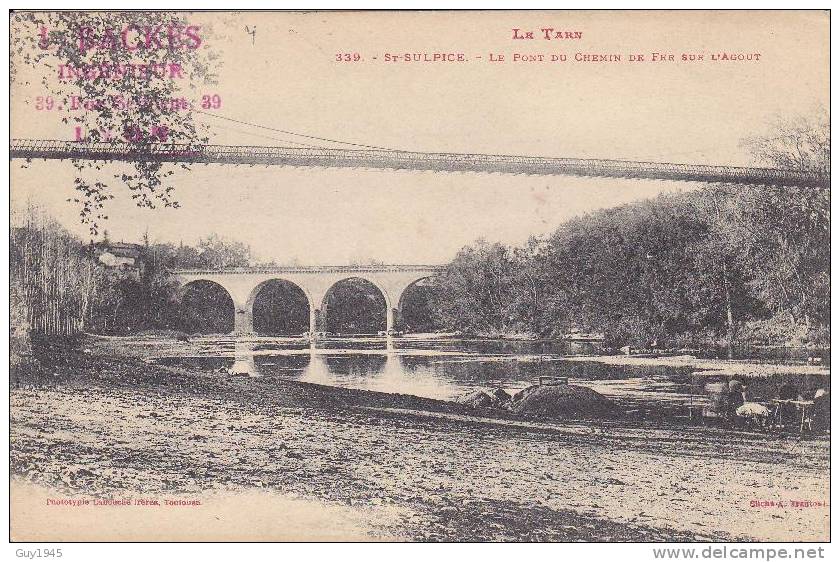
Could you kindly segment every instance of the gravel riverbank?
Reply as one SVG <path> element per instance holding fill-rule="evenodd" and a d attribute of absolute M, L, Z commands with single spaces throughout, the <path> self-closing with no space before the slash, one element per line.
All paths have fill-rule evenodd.
<path fill-rule="evenodd" d="M 367 540 L 614 541 L 745 540 L 816 541 L 829 539 L 828 440 L 614 420 L 594 422 L 546 422 L 435 400 L 295 382 L 234 377 L 152 365 L 133 358 L 107 356 L 95 348 L 92 354 L 55 350 L 43 356 L 40 367 L 19 367 L 11 373 L 11 465 L 13 478 L 13 538 L 45 537 L 15 524 L 44 510 L 74 518 L 81 508 L 42 505 L 44 494 L 67 498 L 191 498 L 203 502 L 191 510 L 160 511 L 163 520 L 208 521 L 201 529 L 224 538 L 223 528 L 274 540 L 296 538 Z M 107 508 L 110 521 L 123 522 L 121 537 L 139 528 L 137 508 Z M 825 502 L 823 506 L 795 507 L 798 501 Z M 306 531 L 283 522 L 307 520 Z M 771 509 L 755 503 L 777 501 L 784 507 Z M 191 537 L 188 524 L 176 539 Z"/>

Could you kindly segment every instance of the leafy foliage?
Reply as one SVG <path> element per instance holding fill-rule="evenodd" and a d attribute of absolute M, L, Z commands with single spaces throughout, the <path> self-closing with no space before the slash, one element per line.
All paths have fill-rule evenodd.
<path fill-rule="evenodd" d="M 567 222 L 543 241 L 532 240 L 527 248 L 510 248 L 481 241 L 461 251 L 438 282 L 432 309 L 445 327 L 480 333 L 530 332 L 543 335 L 560 335 L 573 328 L 604 333 L 616 344 L 645 344 L 651 341 L 694 342 L 724 341 L 735 336 L 736 324 L 786 315 L 791 326 L 802 325 L 824 329 L 829 321 L 830 243 L 827 214 L 813 215 L 814 191 L 737 186 L 714 186 L 691 193 L 665 196 L 584 216 Z"/>
<path fill-rule="evenodd" d="M 788 118 L 777 118 L 769 134 L 747 137 L 742 144 L 753 156 L 757 163 L 773 167 L 830 174 L 830 121 L 828 113 L 823 108 L 819 108 L 810 115 L 799 115 Z"/>
<path fill-rule="evenodd" d="M 195 122 L 192 107 L 184 103 L 199 86 L 215 82 L 218 60 L 206 40 L 207 31 L 191 24 L 182 14 L 170 12 L 14 11 L 10 17 L 10 70 L 13 83 L 30 84 L 34 72 L 46 97 L 54 100 L 52 109 L 64 123 L 78 127 L 89 142 L 129 142 L 139 150 L 156 143 L 183 144 L 186 148 L 207 143 L 207 136 Z M 178 165 L 138 160 L 123 165 L 113 177 L 128 189 L 138 206 L 153 208 L 158 205 L 177 207 L 173 184 L 168 182 Z M 89 226 L 92 235 L 97 235 L 101 221 L 107 220 L 106 203 L 115 196 L 109 186 L 102 178 L 103 162 L 72 160 L 77 172 L 74 186 L 78 195 L 71 200 L 79 204 L 81 221 Z"/>

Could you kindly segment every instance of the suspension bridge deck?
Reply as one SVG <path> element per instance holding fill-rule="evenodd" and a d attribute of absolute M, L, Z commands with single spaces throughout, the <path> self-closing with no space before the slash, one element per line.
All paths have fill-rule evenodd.
<path fill-rule="evenodd" d="M 109 161 L 151 161 L 212 164 L 338 168 L 357 168 L 445 172 L 517 174 L 547 176 L 569 176 L 621 178 L 807 187 L 826 187 L 830 184 L 828 175 L 807 171 L 746 167 L 627 161 L 622 160 L 561 158 L 503 155 L 416 152 L 393 150 L 317 148 L 300 148 L 261 146 L 151 144 L 139 146 L 127 143 L 85 143 L 57 140 L 13 139 L 10 144 L 10 158 L 39 159 L 79 159 Z"/>

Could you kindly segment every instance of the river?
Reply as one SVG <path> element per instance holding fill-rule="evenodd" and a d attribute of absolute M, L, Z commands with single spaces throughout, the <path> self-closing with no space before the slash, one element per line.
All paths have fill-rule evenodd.
<path fill-rule="evenodd" d="M 222 336 L 197 338 L 181 346 L 150 346 L 147 354 L 154 362 L 217 372 L 231 371 L 256 377 L 273 378 L 391 393 L 398 393 L 445 400 L 454 400 L 477 389 L 501 388 L 513 393 L 538 382 L 540 376 L 568 377 L 570 383 L 588 386 L 629 408 L 672 407 L 701 403 L 706 397 L 705 385 L 709 379 L 690 368 L 667 366 L 615 366 L 593 361 L 568 360 L 571 355 L 591 355 L 600 351 L 595 344 L 548 341 L 530 341 L 396 338 L 388 341 L 382 338 L 326 339 L 313 346 L 301 339 L 268 337 L 237 339 Z M 777 396 L 778 388 L 785 382 L 793 382 L 804 396 L 811 397 L 817 388 L 830 388 L 829 376 L 819 375 L 776 375 L 749 379 L 747 383 L 747 400 L 767 401 Z M 804 363 L 804 357 L 751 359 L 775 363 Z"/>

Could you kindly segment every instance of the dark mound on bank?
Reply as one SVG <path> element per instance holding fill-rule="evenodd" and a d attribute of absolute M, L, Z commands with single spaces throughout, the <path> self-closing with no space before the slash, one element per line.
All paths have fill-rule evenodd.
<path fill-rule="evenodd" d="M 546 418 L 578 419 L 593 418 L 612 418 L 620 414 L 619 408 L 611 401 L 597 392 L 587 387 L 565 384 L 560 385 L 535 385 L 527 388 L 514 395 L 508 408 L 513 413 L 529 417 Z"/>

